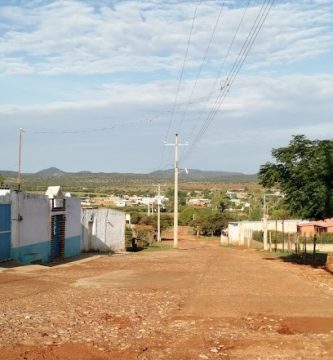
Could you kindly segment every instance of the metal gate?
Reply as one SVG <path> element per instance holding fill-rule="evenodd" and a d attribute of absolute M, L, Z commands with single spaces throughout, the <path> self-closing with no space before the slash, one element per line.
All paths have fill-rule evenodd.
<path fill-rule="evenodd" d="M 64 256 L 64 250 L 65 222 L 65 217 L 62 213 L 61 215 L 56 215 L 52 216 L 51 221 L 51 227 L 52 231 L 51 238 L 51 259 L 59 258 Z"/>
<path fill-rule="evenodd" d="M 10 257 L 11 243 L 11 205 L 9 204 L 0 204 L 0 261 L 4 261 L 9 259 Z"/>

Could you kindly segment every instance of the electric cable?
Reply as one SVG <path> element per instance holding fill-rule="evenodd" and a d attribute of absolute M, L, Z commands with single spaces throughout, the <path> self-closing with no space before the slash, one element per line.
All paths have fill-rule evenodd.
<path fill-rule="evenodd" d="M 195 22 L 197 14 L 198 7 L 202 0 L 196 0 L 195 3 L 195 8 L 192 20 L 189 36 L 187 42 L 187 44 L 183 62 L 178 81 L 175 98 L 171 112 L 170 118 L 167 129 L 165 139 L 164 141 L 166 142 L 170 134 L 171 129 L 172 127 L 174 116 L 177 105 L 179 94 L 184 72 L 190 46 Z M 159 169 L 160 171 L 161 167 L 164 157 L 165 147 L 163 143 L 163 146 L 160 161 Z"/>
<path fill-rule="evenodd" d="M 217 112 L 221 106 L 225 98 L 229 92 L 231 87 L 235 80 L 239 72 L 247 58 L 250 51 L 251 50 L 256 39 L 261 30 L 264 23 L 275 1 L 276 0 L 265 0 L 262 5 L 254 23 L 239 53 L 237 58 L 227 76 L 223 86 L 221 88 L 221 92 L 218 96 L 212 108 L 198 133 L 197 134 L 194 141 L 191 143 L 190 147 L 186 153 L 184 157 L 188 157 L 205 133 L 213 120 Z"/>
<path fill-rule="evenodd" d="M 203 57 L 199 68 L 196 76 L 195 81 L 190 94 L 182 115 L 178 128 L 177 133 L 180 133 L 180 130 L 182 126 L 183 122 L 186 118 L 189 106 L 191 103 L 194 92 L 197 86 L 198 81 L 202 71 L 204 65 L 207 59 L 209 51 L 213 41 L 222 13 L 224 8 L 225 2 L 226 1 L 223 1 L 215 23 L 207 46 Z"/>

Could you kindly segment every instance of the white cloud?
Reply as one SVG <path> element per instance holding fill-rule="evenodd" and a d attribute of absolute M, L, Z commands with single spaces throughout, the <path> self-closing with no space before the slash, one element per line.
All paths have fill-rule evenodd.
<path fill-rule="evenodd" d="M 258 2 L 249 8 L 243 25 L 235 41 L 220 78 L 213 86 L 218 70 L 223 62 L 244 10 L 236 0 L 227 2 L 196 88 L 185 116 L 184 111 L 221 5 L 220 1 L 203 1 L 199 6 L 185 70 L 172 123 L 170 119 L 194 10 L 194 1 L 85 1 L 81 0 L 51 1 L 28 1 L 25 6 L 0 6 L 0 58 L 1 90 L 4 95 L 0 101 L 0 118 L 4 137 L 15 143 L 17 127 L 45 130 L 82 127 L 86 129 L 150 118 L 154 119 L 154 126 L 110 135 L 105 141 L 121 146 L 124 139 L 134 147 L 138 138 L 148 146 L 133 150 L 138 158 L 149 158 L 151 170 L 156 169 L 160 155 L 159 151 L 169 126 L 171 135 L 178 130 L 183 139 L 191 140 L 205 124 L 208 112 L 219 94 L 226 75 L 236 58 L 259 10 Z M 254 169 L 262 160 L 262 154 L 269 154 L 271 147 L 287 141 L 296 132 L 316 137 L 333 135 L 330 116 L 333 112 L 333 75 L 328 66 L 322 71 L 319 65 L 333 54 L 333 8 L 330 1 L 318 0 L 298 2 L 285 1 L 276 2 L 246 63 L 232 87 L 230 93 L 206 130 L 200 145 L 201 153 L 193 160 L 216 169 L 226 167 L 226 157 L 216 157 L 218 147 L 227 154 L 231 147 L 238 162 L 238 171 L 249 162 L 235 155 L 239 151 L 256 159 L 248 166 Z M 98 159 L 104 142 L 87 136 L 75 141 L 78 153 L 85 154 L 87 141 L 92 144 L 89 155 L 92 159 Z M 38 143 L 29 145 L 38 159 L 43 160 L 37 146 L 48 141 L 40 139 Z M 84 160 L 75 166 L 86 169 Z M 100 160 L 101 171 L 106 161 Z"/>
<path fill-rule="evenodd" d="M 8 6 L 0 8 L 0 18 L 6 26 L 0 39 L 0 45 L 2 52 L 7 58 L 18 57 L 18 61 L 25 61 L 25 68 L 31 72 L 45 74 L 59 74 L 74 73 L 81 74 L 143 71 L 147 72 L 160 70 L 179 71 L 185 50 L 194 8 L 192 3 L 182 2 L 173 3 L 157 1 L 145 2 L 132 1 L 116 2 L 113 8 L 104 4 L 97 8 L 88 2 L 68 0 L 52 2 L 48 4 L 31 7 Z M 261 59 L 269 63 L 293 62 L 320 54 L 332 47 L 332 29 L 333 11 L 329 4 L 315 6 L 293 3 L 286 3 L 273 8 L 256 46 L 255 51 Z M 218 13 L 220 2 L 210 1 L 199 6 L 189 56 L 190 64 L 196 66 L 200 63 Z M 211 63 L 220 64 L 238 25 L 243 9 L 225 6 L 209 56 Z M 235 58 L 258 12 L 259 6 L 249 8 L 243 25 L 234 45 L 231 60 Z M 20 69 L 13 65 L 8 60 L 7 73 L 21 73 Z M 2 62 L 7 62 L 5 57 Z"/>

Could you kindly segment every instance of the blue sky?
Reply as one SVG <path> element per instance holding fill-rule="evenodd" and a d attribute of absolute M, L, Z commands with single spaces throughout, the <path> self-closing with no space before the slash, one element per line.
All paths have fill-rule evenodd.
<path fill-rule="evenodd" d="M 22 171 L 33 172 L 53 165 L 68 171 L 145 172 L 172 167 L 173 148 L 164 146 L 164 142 L 174 142 L 174 133 L 179 132 L 180 142 L 189 141 L 189 146 L 180 149 L 180 162 L 182 167 L 252 173 L 257 172 L 261 164 L 271 159 L 270 154 L 272 147 L 286 146 L 293 134 L 304 134 L 311 138 L 333 138 L 333 3 L 329 0 L 275 1 L 261 30 L 239 73 L 230 85 L 227 75 L 234 65 L 264 1 L 252 0 L 246 9 L 247 1 L 173 1 L 151 0 L 144 1 L 24 0 L 9 0 L 0 2 L 0 118 L 2 139 L 0 143 L 0 169 L 16 170 L 18 165 L 18 140 L 19 128 L 24 128 Z M 193 16 L 196 11 L 191 38 L 188 43 Z M 229 91 L 222 101 L 218 101 L 227 87 Z"/>

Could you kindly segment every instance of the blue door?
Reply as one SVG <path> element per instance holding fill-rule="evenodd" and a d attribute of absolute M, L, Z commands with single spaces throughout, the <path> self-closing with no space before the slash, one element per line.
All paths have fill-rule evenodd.
<path fill-rule="evenodd" d="M 61 255 L 62 240 L 63 230 L 62 232 L 63 224 L 63 215 L 56 215 L 52 218 L 54 218 L 53 229 L 53 249 L 52 254 L 54 258 L 60 257 Z"/>
<path fill-rule="evenodd" d="M 9 204 L 0 204 L 0 261 L 2 261 L 6 260 L 10 258 L 11 240 L 11 205 Z"/>

